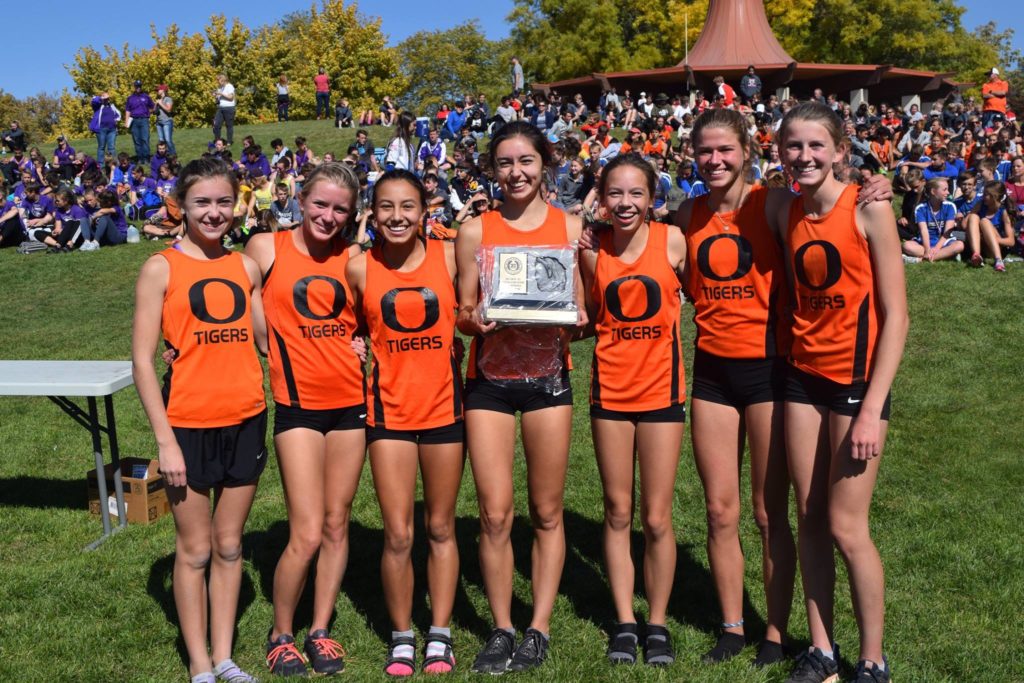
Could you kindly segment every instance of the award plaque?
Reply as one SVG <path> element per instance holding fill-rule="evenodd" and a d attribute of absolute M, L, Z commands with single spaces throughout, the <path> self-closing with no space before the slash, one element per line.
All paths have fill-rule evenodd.
<path fill-rule="evenodd" d="M 482 246 L 477 256 L 481 271 L 482 315 L 486 320 L 508 324 L 535 325 L 572 325 L 578 321 L 578 306 L 575 298 L 576 248 L 570 245 L 557 246 Z"/>

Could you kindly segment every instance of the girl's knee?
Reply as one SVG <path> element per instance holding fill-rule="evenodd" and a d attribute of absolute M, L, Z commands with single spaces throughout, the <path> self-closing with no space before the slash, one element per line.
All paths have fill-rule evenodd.
<path fill-rule="evenodd" d="M 482 508 L 480 513 L 481 529 L 482 534 L 492 538 L 497 537 L 505 537 L 510 536 L 514 514 L 512 507 L 506 508 Z"/>
<path fill-rule="evenodd" d="M 646 539 L 650 542 L 656 542 L 674 536 L 671 512 L 670 508 L 669 510 L 649 510 L 644 512 L 642 516 L 642 523 Z"/>
<path fill-rule="evenodd" d="M 410 553 L 412 548 L 414 535 L 413 529 L 411 523 L 404 524 L 385 524 L 384 535 L 384 548 L 387 553 L 399 555 L 406 555 Z"/>
<path fill-rule="evenodd" d="M 530 509 L 531 520 L 535 530 L 545 532 L 558 530 L 562 527 L 563 519 L 563 506 L 561 502 L 555 503 L 547 503 L 531 504 Z"/>
<path fill-rule="evenodd" d="M 610 530 L 618 532 L 624 531 L 630 529 L 632 522 L 632 500 L 617 500 L 605 497 L 605 524 Z"/>
<path fill-rule="evenodd" d="M 738 530 L 740 507 L 738 501 L 722 500 L 709 500 L 706 506 L 706 515 L 709 534 L 716 535 Z"/>
<path fill-rule="evenodd" d="M 188 567 L 199 570 L 207 567 L 211 558 L 211 542 L 207 539 L 186 540 L 179 537 L 176 544 L 176 551 L 177 561 L 183 562 Z"/>

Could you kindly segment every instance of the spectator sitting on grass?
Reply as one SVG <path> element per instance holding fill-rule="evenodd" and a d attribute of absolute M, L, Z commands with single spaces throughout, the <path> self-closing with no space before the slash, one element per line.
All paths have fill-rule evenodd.
<path fill-rule="evenodd" d="M 89 229 L 83 228 L 86 240 L 80 248 L 80 251 L 96 251 L 102 246 L 115 246 L 125 242 L 127 235 L 128 223 L 114 190 L 105 189 L 92 196 L 97 208 L 92 212 Z"/>
<path fill-rule="evenodd" d="M 54 150 L 52 160 L 52 168 L 58 169 L 63 179 L 70 182 L 73 179 L 75 174 L 74 163 L 76 152 L 69 144 L 64 136 L 60 135 L 57 139 L 57 145 Z"/>
<path fill-rule="evenodd" d="M 133 220 L 145 220 L 155 213 L 163 203 L 162 199 L 158 193 L 156 183 L 151 177 L 145 175 L 142 165 L 133 167 L 129 185 L 129 217 Z"/>
<path fill-rule="evenodd" d="M 293 160 L 293 155 L 290 149 L 286 146 L 280 138 L 274 138 L 270 144 L 274 152 L 270 161 L 271 165 L 276 165 L 279 160 L 283 157 L 287 157 Z"/>
<path fill-rule="evenodd" d="M 998 272 L 1005 272 L 1004 259 L 1015 246 L 1015 237 L 1013 225 L 1017 207 L 1009 202 L 1004 185 L 998 181 L 989 181 L 983 187 L 981 202 L 967 218 L 966 227 L 968 247 L 971 252 L 970 264 L 981 268 L 984 264 L 984 255 L 988 254 L 994 258 L 993 268 Z"/>
<path fill-rule="evenodd" d="M 450 166 L 447 160 L 447 149 L 444 141 L 440 139 L 440 134 L 436 127 L 431 127 L 429 131 L 427 140 L 423 141 L 420 146 L 416 156 L 416 167 L 421 173 L 424 172 L 425 164 L 428 157 L 435 159 L 440 167 L 449 168 Z"/>
<path fill-rule="evenodd" d="M 580 215 L 583 210 L 583 200 L 592 185 L 588 180 L 584 172 L 585 162 L 577 156 L 570 160 L 568 172 L 558 178 L 556 192 L 556 198 L 553 205 L 564 210 L 573 215 Z"/>
<path fill-rule="evenodd" d="M 12 201 L 8 199 L 7 186 L 0 178 L 0 248 L 15 247 L 21 244 L 26 238 L 18 206 Z"/>
<path fill-rule="evenodd" d="M 273 214 L 279 227 L 283 229 L 291 229 L 302 222 L 302 213 L 299 203 L 286 183 L 277 183 L 274 187 L 274 200 L 270 206 L 270 210 Z"/>
<path fill-rule="evenodd" d="M 36 230 L 42 228 L 48 232 L 52 227 L 55 216 L 56 208 L 51 197 L 41 194 L 41 184 L 34 180 L 30 180 L 24 184 L 24 196 L 21 202 L 21 209 L 24 220 L 24 226 L 30 238 L 36 241 L 43 241 L 41 237 L 36 237 Z"/>
<path fill-rule="evenodd" d="M 297 136 L 294 141 L 295 147 L 293 168 L 297 169 L 301 169 L 305 164 L 310 163 L 316 164 L 317 160 L 313 151 L 309 146 L 304 136 Z"/>
<path fill-rule="evenodd" d="M 951 235 L 955 227 L 956 207 L 952 202 L 948 201 L 949 185 L 945 178 L 935 177 L 925 183 L 925 199 L 915 207 L 915 222 L 920 233 L 914 239 L 903 242 L 903 253 L 911 258 L 933 262 L 941 260 L 951 259 L 964 250 L 964 244 Z"/>
<path fill-rule="evenodd" d="M 83 244 L 85 240 L 82 228 L 89 221 L 88 214 L 78 205 L 76 195 L 69 188 L 62 188 L 54 195 L 55 212 L 53 229 L 47 234 L 42 235 L 40 240 L 46 244 L 48 253 L 63 252 L 69 252 Z"/>
<path fill-rule="evenodd" d="M 444 126 L 441 132 L 441 137 L 446 140 L 457 141 L 460 139 L 461 132 L 467 121 L 467 114 L 464 108 L 464 102 L 457 100 L 454 103 L 453 110 L 448 113 L 445 119 Z"/>
<path fill-rule="evenodd" d="M 168 162 L 172 156 L 165 141 L 158 141 L 155 152 L 151 159 L 150 167 L 151 169 L 151 177 L 156 181 L 159 177 L 159 171 L 160 167 Z"/>
<path fill-rule="evenodd" d="M 919 168 L 909 168 L 900 177 L 894 185 L 904 191 L 901 216 L 897 220 L 897 228 L 901 241 L 912 240 L 917 234 L 916 207 L 925 200 L 923 171 Z"/>
<path fill-rule="evenodd" d="M 253 145 L 245 148 L 243 164 L 249 172 L 250 176 L 254 177 L 258 174 L 269 177 L 271 170 L 270 164 L 266 157 L 263 153 L 260 145 Z"/>
<path fill-rule="evenodd" d="M 956 228 L 960 231 L 965 231 L 967 217 L 973 212 L 980 201 L 981 197 L 977 189 L 977 175 L 974 171 L 966 170 L 958 177 L 956 194 L 954 197 L 953 202 L 956 207 Z M 966 239 L 965 235 L 960 239 Z"/>
<path fill-rule="evenodd" d="M 340 99 L 335 108 L 335 128 L 348 128 L 353 126 L 353 114 L 347 99 L 343 97 Z"/>

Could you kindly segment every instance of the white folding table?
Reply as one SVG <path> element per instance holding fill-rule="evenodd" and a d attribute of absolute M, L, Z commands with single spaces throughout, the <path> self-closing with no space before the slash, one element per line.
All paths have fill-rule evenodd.
<path fill-rule="evenodd" d="M 0 396 L 46 396 L 91 434 L 99 494 L 103 534 L 85 549 L 94 550 L 109 537 L 127 525 L 113 402 L 112 398 L 114 393 L 133 384 L 130 361 L 30 361 L 0 361 Z M 101 433 L 106 433 L 108 440 L 114 472 L 113 477 L 118 523 L 113 529 L 108 513 L 107 491 Z M 104 397 L 106 424 L 100 423 L 97 397 Z M 88 409 L 83 409 L 68 397 L 86 397 Z"/>

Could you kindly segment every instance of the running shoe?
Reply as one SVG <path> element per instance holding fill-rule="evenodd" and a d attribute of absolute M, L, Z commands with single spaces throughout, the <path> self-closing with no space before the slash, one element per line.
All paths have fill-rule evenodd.
<path fill-rule="evenodd" d="M 508 668 L 513 654 L 516 650 L 514 636 L 504 629 L 493 629 L 486 643 L 477 656 L 471 668 L 471 672 L 478 673 L 503 674 Z"/>
<path fill-rule="evenodd" d="M 282 634 L 271 641 L 269 633 L 266 645 L 266 662 L 272 674 L 283 677 L 294 676 L 307 677 L 308 672 L 302 656 L 296 646 L 294 637 L 289 634 Z"/>
<path fill-rule="evenodd" d="M 983 258 L 980 253 L 974 253 L 970 258 L 970 263 L 972 267 L 979 268 L 983 266 L 984 262 Z"/>
<path fill-rule="evenodd" d="M 1006 268 L 1003 259 L 996 259 L 993 267 L 996 272 L 1006 273 Z"/>
<path fill-rule="evenodd" d="M 303 651 L 314 673 L 322 675 L 330 675 L 344 671 L 345 666 L 344 659 L 346 653 L 341 644 L 331 638 L 326 629 L 319 629 L 306 635 L 303 646 Z"/>
<path fill-rule="evenodd" d="M 839 677 L 837 660 L 826 657 L 820 649 L 812 647 L 799 656 L 792 672 L 785 683 L 838 683 Z M 838 657 L 838 652 L 836 648 L 834 657 Z"/>
<path fill-rule="evenodd" d="M 867 665 L 867 660 L 862 660 L 858 662 L 855 670 L 854 677 L 850 679 L 850 683 L 890 683 L 891 676 L 887 660 L 883 655 L 883 667 L 876 664 L 870 668 Z"/>
<path fill-rule="evenodd" d="M 905 254 L 903 256 L 903 260 L 905 264 L 910 264 L 919 263 L 923 260 L 919 257 L 910 256 Z"/>
<path fill-rule="evenodd" d="M 527 628 L 522 639 L 513 653 L 508 669 L 515 672 L 527 671 L 538 667 L 545 661 L 548 648 L 548 639 L 538 630 L 531 628 Z"/>

